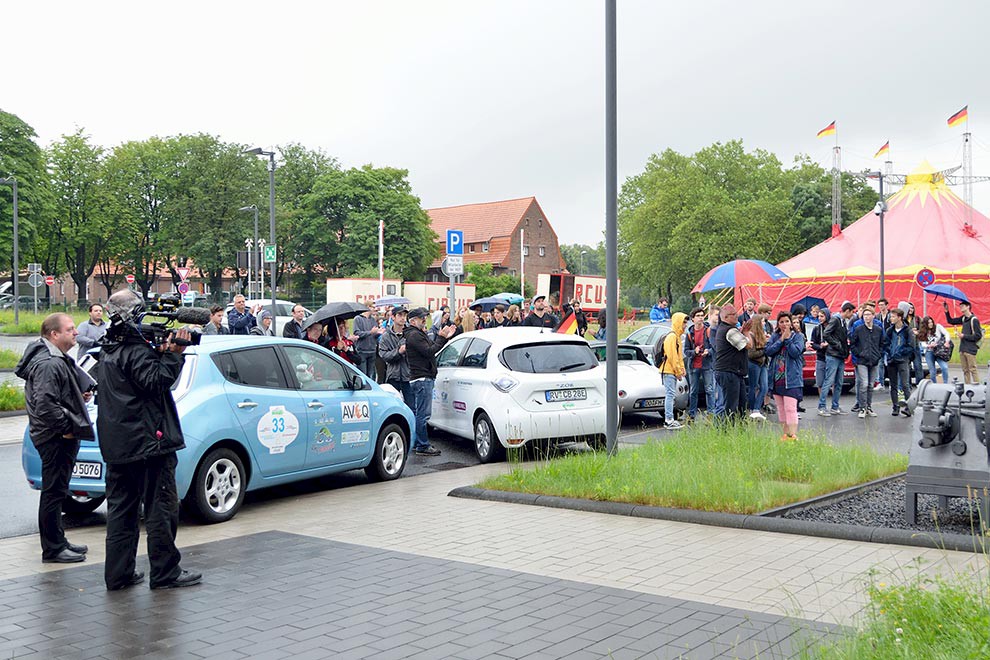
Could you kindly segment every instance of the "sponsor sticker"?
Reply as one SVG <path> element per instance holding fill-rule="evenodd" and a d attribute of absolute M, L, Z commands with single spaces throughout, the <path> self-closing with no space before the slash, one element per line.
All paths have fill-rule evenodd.
<path fill-rule="evenodd" d="M 366 430 L 361 431 L 350 431 L 341 433 L 341 444 L 355 444 L 369 442 L 370 440 L 370 431 Z"/>
<path fill-rule="evenodd" d="M 340 404 L 341 410 L 342 423 L 346 424 L 351 423 L 370 422 L 370 407 L 368 403 L 363 401 L 356 401 L 354 402 L 343 402 Z"/>
<path fill-rule="evenodd" d="M 270 454 L 282 454 L 287 446 L 295 440 L 299 432 L 299 425 L 298 420 L 294 414 L 280 405 L 270 407 L 268 412 L 259 419 L 257 426 L 257 436 L 262 445 L 268 448 Z"/>
<path fill-rule="evenodd" d="M 459 411 L 466 411 L 466 403 L 462 401 L 455 401 L 454 400 L 453 405 L 454 410 Z"/>
<path fill-rule="evenodd" d="M 335 450 L 336 442 L 331 431 L 325 426 L 319 429 L 316 433 L 310 449 L 315 453 L 321 453 L 332 452 Z"/>

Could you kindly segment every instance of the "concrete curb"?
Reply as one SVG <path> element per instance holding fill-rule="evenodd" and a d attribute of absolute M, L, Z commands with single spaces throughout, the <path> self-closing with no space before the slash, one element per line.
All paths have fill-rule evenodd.
<path fill-rule="evenodd" d="M 448 496 L 468 499 L 532 505 L 652 519 L 667 520 L 697 524 L 876 543 L 893 544 L 967 552 L 988 552 L 990 541 L 981 546 L 978 538 L 960 534 L 939 534 L 906 530 L 840 524 L 782 518 L 771 516 L 740 514 L 637 505 L 622 503 L 481 489 L 474 487 L 458 487 L 449 492 Z"/>
<path fill-rule="evenodd" d="M 26 410 L 15 410 L 11 411 L 0 411 L 0 418 L 23 416 L 27 415 Z"/>

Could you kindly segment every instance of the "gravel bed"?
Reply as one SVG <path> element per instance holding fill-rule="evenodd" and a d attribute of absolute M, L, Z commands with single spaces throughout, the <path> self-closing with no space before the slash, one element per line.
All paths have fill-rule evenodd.
<path fill-rule="evenodd" d="M 905 481 L 902 477 L 865 492 L 836 503 L 827 504 L 797 512 L 786 513 L 782 517 L 796 519 L 897 529 L 962 534 L 971 534 L 974 527 L 979 528 L 979 498 L 972 501 L 962 498 L 949 498 L 949 510 L 947 515 L 939 515 L 937 528 L 933 516 L 937 508 L 937 497 L 933 495 L 918 495 L 918 524 L 908 525 L 904 518 Z"/>

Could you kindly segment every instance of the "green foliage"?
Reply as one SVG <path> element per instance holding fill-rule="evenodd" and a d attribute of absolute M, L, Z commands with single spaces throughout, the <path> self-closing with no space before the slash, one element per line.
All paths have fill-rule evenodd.
<path fill-rule="evenodd" d="M 831 237 L 832 175 L 813 162 L 806 155 L 795 159 L 795 167 L 787 173 L 792 177 L 791 201 L 796 215 L 797 229 L 801 238 L 798 252 L 808 249 Z M 845 173 L 842 176 L 842 206 L 841 215 L 843 227 L 847 226 L 871 210 L 877 201 L 877 194 L 864 179 Z"/>
<path fill-rule="evenodd" d="M 5 411 L 24 410 L 26 406 L 23 389 L 9 382 L 0 383 L 0 411 Z"/>
<path fill-rule="evenodd" d="M 804 653 L 803 657 L 824 660 L 877 660 L 911 658 L 930 660 L 978 659 L 990 657 L 990 584 L 985 557 L 980 561 L 982 570 L 975 573 L 960 573 L 950 577 L 928 577 L 922 572 L 920 564 L 915 565 L 915 574 L 902 583 L 887 584 L 875 571 L 867 590 L 869 601 L 861 624 L 854 633 L 836 638 Z M 899 581 L 895 574 L 888 581 Z"/>
<path fill-rule="evenodd" d="M 439 254 L 439 247 L 428 217 L 420 206 L 420 201 L 411 191 L 407 170 L 392 168 L 377 168 L 367 165 L 361 168 L 326 173 L 317 178 L 311 193 L 306 196 L 307 205 L 320 216 L 321 222 L 312 226 L 312 237 L 317 243 L 315 253 L 324 271 L 349 277 L 370 263 L 377 263 L 378 245 L 378 222 L 384 220 L 385 260 L 389 268 L 400 274 L 404 280 L 421 280 L 430 264 Z"/>
<path fill-rule="evenodd" d="M 535 469 L 528 466 L 484 481 L 480 487 L 502 490 L 659 506 L 739 513 L 754 513 L 873 480 L 906 469 L 907 457 L 899 455 L 882 455 L 867 446 L 833 446 L 822 437 L 807 437 L 799 442 L 783 443 L 777 440 L 777 430 L 743 423 L 730 432 L 707 424 L 699 424 L 683 431 L 671 439 L 621 451 L 611 459 L 604 453 L 586 453 L 555 459 Z"/>
<path fill-rule="evenodd" d="M 50 312 L 41 312 L 37 314 L 23 310 L 19 311 L 18 325 L 14 325 L 14 310 L 0 310 L 0 334 L 15 335 L 39 336 L 42 322 Z M 89 318 L 87 311 L 68 312 L 73 318 L 77 326 Z"/>
<path fill-rule="evenodd" d="M 595 276 L 605 276 L 605 262 L 606 258 L 604 242 L 600 242 L 596 247 L 582 244 L 576 244 L 560 245 L 560 250 L 568 271 L 575 274 Z M 582 252 L 586 252 L 582 258 Z"/>
<path fill-rule="evenodd" d="M 35 141 L 36 135 L 34 129 L 15 115 L 0 110 L 0 177 L 15 177 L 18 187 L 19 253 L 22 263 L 36 253 L 32 248 L 32 240 L 37 234 L 37 229 L 50 211 L 52 202 L 44 154 Z M 13 191 L 11 186 L 0 185 L 0 263 L 10 265 L 12 257 L 13 237 Z"/>
<path fill-rule="evenodd" d="M 495 275 L 491 264 L 467 263 L 464 267 L 464 283 L 476 285 L 476 298 L 482 298 L 505 292 L 518 292 L 520 288 L 520 278 L 507 274 Z M 531 287 L 527 285 L 526 293 L 527 297 L 532 295 Z"/>
<path fill-rule="evenodd" d="M 8 349 L 0 349 L 0 369 L 13 369 L 20 360 L 21 355 L 15 351 Z"/>

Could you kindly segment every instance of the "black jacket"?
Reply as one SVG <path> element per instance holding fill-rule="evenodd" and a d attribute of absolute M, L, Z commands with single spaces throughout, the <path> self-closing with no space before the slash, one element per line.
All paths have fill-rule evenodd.
<path fill-rule="evenodd" d="M 386 381 L 393 381 L 408 382 L 410 378 L 410 371 L 405 353 L 398 352 L 405 335 L 396 334 L 394 326 L 389 328 L 381 336 L 378 347 L 379 355 L 386 364 Z"/>
<path fill-rule="evenodd" d="M 748 373 L 748 359 L 746 347 L 737 350 L 727 339 L 727 334 L 732 330 L 738 330 L 735 326 L 720 321 L 716 329 L 714 342 L 715 352 L 714 371 L 730 372 L 744 378 Z"/>
<path fill-rule="evenodd" d="M 846 322 L 841 315 L 836 314 L 830 319 L 823 332 L 823 341 L 827 343 L 826 355 L 844 360 L 848 357 L 849 353 L 848 336 Z"/>
<path fill-rule="evenodd" d="M 968 317 L 951 317 L 946 310 L 945 315 L 947 323 L 962 326 L 960 337 L 960 353 L 964 353 L 976 355 L 979 349 L 978 343 L 982 340 L 983 334 L 982 327 L 975 314 Z"/>
<path fill-rule="evenodd" d="M 169 351 L 162 353 L 153 349 L 132 331 L 122 341 L 104 344 L 97 367 L 99 387 L 97 427 L 101 452 L 106 463 L 127 463 L 176 452 L 185 446 L 171 387 L 179 377 L 185 356 Z"/>
<path fill-rule="evenodd" d="M 522 321 L 522 326 L 529 327 L 539 327 L 554 330 L 559 324 L 557 318 L 553 313 L 546 311 L 542 318 L 532 312 Z"/>
<path fill-rule="evenodd" d="M 858 326 L 853 332 L 850 342 L 850 347 L 857 364 L 870 367 L 877 366 L 883 358 L 884 350 L 885 334 L 878 323 L 874 321 L 872 329 L 867 327 L 865 323 Z"/>
<path fill-rule="evenodd" d="M 448 341 L 445 337 L 438 335 L 435 340 L 430 340 L 425 332 L 409 324 L 405 330 L 403 336 L 406 340 L 406 359 L 409 369 L 409 381 L 425 378 L 435 379 L 437 374 L 437 363 L 435 355 L 444 345 Z"/>
<path fill-rule="evenodd" d="M 302 325 L 293 319 L 288 322 L 284 325 L 282 336 L 286 338 L 305 339 L 305 333 L 302 328 Z"/>
<path fill-rule="evenodd" d="M 74 361 L 45 339 L 40 339 L 29 344 L 14 373 L 25 380 L 25 396 L 32 442 L 36 445 L 55 440 L 61 440 L 63 435 L 73 434 L 76 439 L 94 438 L 94 432 L 80 385 L 80 379 L 88 381 L 88 376 L 76 365 Z"/>

